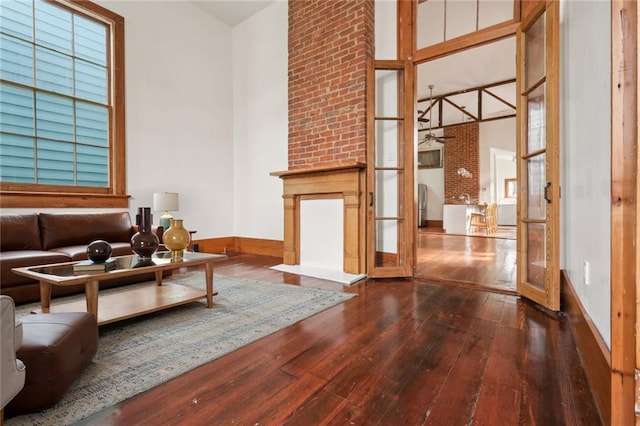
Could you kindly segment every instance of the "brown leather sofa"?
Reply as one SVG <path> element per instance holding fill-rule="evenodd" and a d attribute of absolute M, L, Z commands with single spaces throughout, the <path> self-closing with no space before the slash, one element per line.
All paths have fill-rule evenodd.
<path fill-rule="evenodd" d="M 87 259 L 86 248 L 91 242 L 99 239 L 106 240 L 113 247 L 112 256 L 117 256 L 131 254 L 130 238 L 137 232 L 137 226 L 133 224 L 128 212 L 107 212 L 103 213 L 58 213 L 6 214 L 0 215 L 0 293 L 12 297 L 16 303 L 21 303 L 40 300 L 39 282 L 15 274 L 10 270 L 15 267 L 23 267 Z M 65 287 L 56 286 L 52 287 L 52 297 L 80 292 L 85 289 L 81 285 Z M 101 281 L 100 288 L 106 288 L 131 283 L 131 279 L 118 279 Z M 162 227 L 154 227 L 154 231 L 162 242 Z M 153 273 L 148 277 L 137 277 L 135 281 L 153 279 Z"/>

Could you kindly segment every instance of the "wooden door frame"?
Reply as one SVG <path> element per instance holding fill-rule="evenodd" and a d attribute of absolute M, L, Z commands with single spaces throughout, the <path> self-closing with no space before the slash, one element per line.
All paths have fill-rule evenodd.
<path fill-rule="evenodd" d="M 636 0 L 612 0 L 611 5 L 611 196 L 611 412 L 611 418 L 604 421 L 614 425 L 635 424 L 640 417 L 635 412 L 636 392 L 640 392 L 639 366 L 640 349 L 635 330 L 638 325 L 640 290 L 638 276 L 640 269 L 640 255 L 637 249 L 640 239 L 638 228 L 639 205 L 637 201 L 640 194 L 637 175 L 638 159 L 637 139 L 639 132 L 637 119 L 639 110 L 638 99 L 638 8 Z"/>
<path fill-rule="evenodd" d="M 411 212 L 406 211 L 403 207 L 412 205 L 417 208 L 414 198 L 415 174 L 410 173 L 415 162 L 415 150 L 406 147 L 416 147 L 412 122 L 415 120 L 413 104 L 415 83 L 413 78 L 414 70 L 409 60 L 370 60 L 367 65 L 367 103 L 374 106 L 367 109 L 367 191 L 370 199 L 367 209 L 367 273 L 370 278 L 412 277 L 415 273 L 416 246 L 415 242 L 416 216 Z M 376 174 L 378 170 L 376 159 L 376 121 L 387 119 L 397 120 L 403 124 L 398 130 L 397 167 L 386 167 L 387 170 L 399 170 L 399 184 L 403 188 L 396 194 L 397 206 L 397 218 L 387 218 L 398 222 L 397 230 L 398 236 L 396 257 L 385 263 L 385 254 L 377 252 L 377 203 Z M 376 74 L 377 70 L 398 71 L 402 76 L 397 86 L 399 117 L 376 117 Z"/>
<path fill-rule="evenodd" d="M 560 84 L 559 65 L 560 52 L 559 3 L 540 0 L 523 17 L 517 33 L 516 62 L 517 122 L 516 131 L 518 167 L 518 187 L 517 266 L 517 292 L 527 298 L 552 311 L 560 311 L 560 182 L 559 163 L 560 147 L 559 122 L 560 118 L 559 105 L 559 88 Z M 530 218 L 528 200 L 529 195 L 528 184 L 529 180 L 528 163 L 533 158 L 540 158 L 543 154 L 545 158 L 545 180 L 547 184 L 544 197 L 547 201 L 545 218 Z M 540 19 L 544 19 L 544 76 L 533 82 L 526 82 L 527 65 L 522 54 L 526 55 L 527 43 L 527 31 Z M 529 150 L 528 133 L 529 128 L 528 105 L 529 95 L 539 87 L 544 87 L 545 144 L 543 148 Z M 530 255 L 528 225 L 545 225 L 543 248 L 545 264 L 544 271 L 544 288 L 540 288 L 540 283 L 531 282 L 528 270 Z"/>
<path fill-rule="evenodd" d="M 638 25 L 640 9 L 634 0 L 611 0 L 612 75 L 611 88 L 611 177 L 612 181 L 611 230 L 611 418 L 602 420 L 610 424 L 634 424 L 636 399 L 640 399 L 640 365 L 640 344 L 635 333 L 640 315 L 640 253 L 636 248 L 640 243 L 637 219 L 640 215 L 640 186 L 637 174 L 639 159 L 637 147 L 637 138 L 640 133 L 637 118 L 640 110 L 637 78 L 639 29 Z M 408 1 L 398 0 L 398 59 L 412 59 L 415 66 L 423 62 L 514 35 L 521 16 L 534 3 L 526 0 L 514 0 L 514 21 L 469 37 L 463 37 L 429 48 L 417 50 L 414 34 L 416 14 L 416 0 Z M 625 67 L 619 64 L 630 64 Z"/>

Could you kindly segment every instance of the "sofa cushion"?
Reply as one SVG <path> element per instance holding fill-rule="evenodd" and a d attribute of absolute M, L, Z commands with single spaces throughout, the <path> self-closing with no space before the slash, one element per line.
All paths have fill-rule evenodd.
<path fill-rule="evenodd" d="M 88 244 L 95 240 L 101 239 L 110 242 L 128 242 L 132 235 L 133 229 L 129 212 L 107 212 L 105 213 L 40 213 L 39 218 L 43 249 L 48 250 L 55 248 Z"/>
<path fill-rule="evenodd" d="M 41 239 L 38 224 L 38 215 L 34 213 L 32 214 L 6 214 L 0 215 L 0 252 L 16 250 L 42 250 Z"/>
<path fill-rule="evenodd" d="M 4 290 L 9 287 L 26 283 L 33 282 L 33 279 L 14 274 L 10 268 L 33 266 L 72 261 L 70 257 L 63 253 L 32 250 L 16 250 L 12 251 L 0 252 L 0 281 L 4 295 Z"/>

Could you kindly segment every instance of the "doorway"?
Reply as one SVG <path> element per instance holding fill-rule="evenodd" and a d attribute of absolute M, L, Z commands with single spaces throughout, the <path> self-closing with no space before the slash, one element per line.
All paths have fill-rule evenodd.
<path fill-rule="evenodd" d="M 418 164 L 416 178 L 419 192 L 416 196 L 419 208 L 416 232 L 416 277 L 516 295 L 516 195 L 513 191 L 516 175 L 516 133 L 515 36 L 416 65 Z M 481 228 L 470 227 L 470 214 L 483 209 L 489 202 L 497 205 L 497 228 L 490 233 Z M 437 152 L 442 160 L 421 164 L 420 159 L 433 160 Z"/>

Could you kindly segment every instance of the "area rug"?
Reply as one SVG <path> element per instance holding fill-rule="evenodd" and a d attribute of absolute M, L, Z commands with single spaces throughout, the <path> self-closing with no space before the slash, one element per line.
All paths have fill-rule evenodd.
<path fill-rule="evenodd" d="M 350 299 L 353 294 L 283 284 L 269 283 L 214 274 L 214 287 L 219 293 L 214 299 L 214 308 L 206 309 L 204 300 L 142 317 L 101 327 L 97 354 L 91 364 L 57 405 L 42 412 L 5 419 L 5 425 L 65 425 L 73 423 L 235 350 L 272 333 Z M 169 280 L 204 288 L 204 273 L 195 272 L 177 276 Z M 16 318 L 27 315 L 37 304 L 17 306 Z"/>

